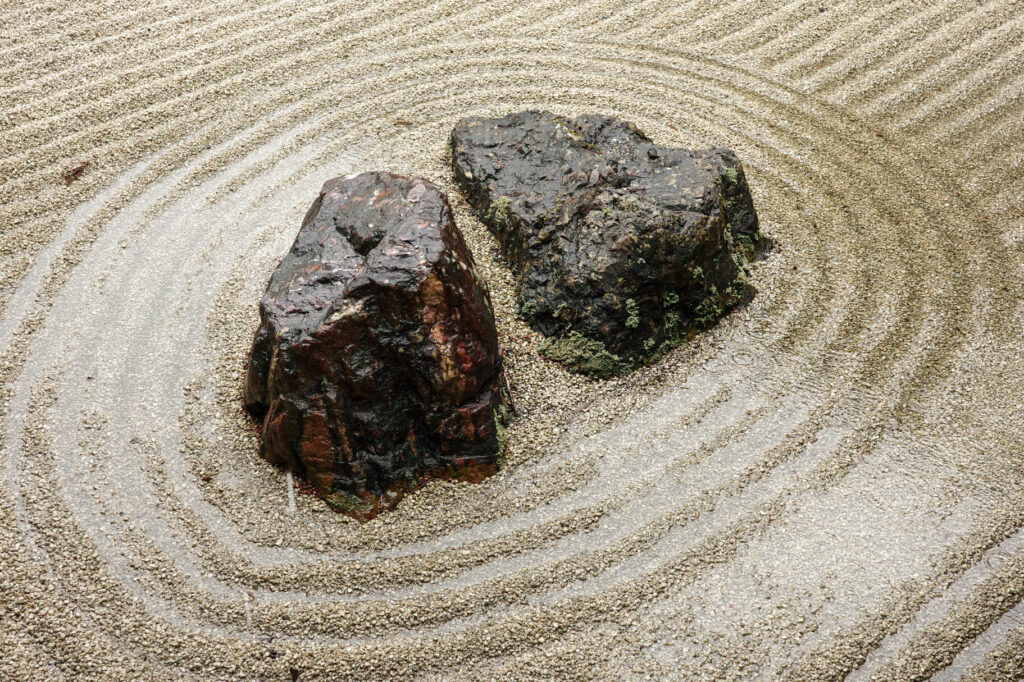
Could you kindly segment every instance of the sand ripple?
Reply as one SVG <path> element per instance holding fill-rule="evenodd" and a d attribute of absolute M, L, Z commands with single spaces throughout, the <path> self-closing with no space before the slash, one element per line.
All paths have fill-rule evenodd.
<path fill-rule="evenodd" d="M 257 6 L 228 0 L 182 11 L 178 3 L 58 5 L 45 14 L 9 2 L 16 37 L 0 45 L 0 88 L 4 95 L 0 269 L 0 677 L 15 679 L 291 679 L 442 678 L 928 679 L 1020 679 L 1024 630 L 1024 475 L 1021 413 L 1024 252 L 1020 11 L 1016 2 L 963 3 L 683 2 L 420 3 L 311 5 L 285 0 Z M 515 317 L 510 277 L 490 236 L 458 200 L 456 214 L 492 291 L 519 412 L 502 472 L 480 485 L 436 482 L 366 525 L 330 513 L 295 480 L 256 457 L 254 429 L 239 408 L 242 365 L 256 322 L 255 302 L 324 178 L 375 168 L 426 175 L 456 196 L 444 157 L 444 139 L 456 119 L 536 106 L 568 114 L 596 111 L 628 117 L 662 144 L 734 147 L 744 161 L 762 220 L 779 248 L 754 271 L 755 301 L 654 368 L 601 384 L 570 376 L 537 355 L 537 336 Z M 67 188 L 59 174 L 84 159 L 93 165 Z"/>

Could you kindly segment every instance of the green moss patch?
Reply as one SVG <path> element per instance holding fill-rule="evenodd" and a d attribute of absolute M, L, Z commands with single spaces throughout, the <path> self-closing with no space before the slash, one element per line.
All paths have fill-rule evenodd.
<path fill-rule="evenodd" d="M 340 491 L 324 496 L 324 500 L 331 509 L 337 512 L 346 514 L 359 513 L 364 513 L 370 510 L 374 504 L 370 501 Z"/>
<path fill-rule="evenodd" d="M 485 222 L 494 225 L 507 223 L 510 215 L 511 200 L 508 197 L 502 196 L 492 202 L 485 215 Z"/>
<path fill-rule="evenodd" d="M 550 359 L 564 365 L 571 370 L 593 378 L 606 379 L 630 371 L 633 365 L 607 350 L 605 344 L 574 331 L 565 336 L 546 339 L 541 347 L 541 352 Z"/>
<path fill-rule="evenodd" d="M 627 314 L 627 318 L 625 322 L 626 327 L 634 329 L 639 325 L 640 318 L 639 317 L 639 308 L 637 302 L 633 299 L 627 299 L 625 306 Z"/>

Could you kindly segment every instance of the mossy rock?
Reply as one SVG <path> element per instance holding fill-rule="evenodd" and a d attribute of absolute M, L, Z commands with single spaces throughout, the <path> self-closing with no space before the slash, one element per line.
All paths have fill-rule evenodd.
<path fill-rule="evenodd" d="M 755 293 L 747 281 L 749 262 L 767 249 L 769 242 L 761 232 L 742 166 L 734 153 L 725 149 L 690 150 L 656 145 L 631 123 L 607 116 L 585 115 L 571 119 L 548 112 L 525 111 L 498 118 L 471 118 L 460 121 L 451 134 L 452 170 L 463 194 L 495 236 L 516 277 L 516 292 L 521 317 L 534 329 L 548 337 L 544 355 L 588 376 L 608 377 L 654 361 L 697 332 L 711 326 Z"/>

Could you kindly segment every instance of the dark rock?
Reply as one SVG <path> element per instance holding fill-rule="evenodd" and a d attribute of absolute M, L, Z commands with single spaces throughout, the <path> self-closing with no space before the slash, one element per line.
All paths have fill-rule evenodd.
<path fill-rule="evenodd" d="M 593 114 L 572 119 L 531 110 L 494 119 L 471 118 L 460 121 L 451 134 L 453 172 L 465 196 L 498 240 L 515 273 L 519 313 L 537 330 L 550 337 L 544 346 L 549 357 L 593 376 L 610 376 L 654 359 L 700 329 L 712 325 L 731 308 L 754 293 L 746 282 L 748 261 L 767 249 L 740 162 L 730 150 L 714 149 L 692 151 L 655 145 L 631 123 Z"/>
<path fill-rule="evenodd" d="M 315 489 L 337 508 L 366 517 L 396 501 L 400 494 L 426 477 L 457 477 L 476 480 L 495 469 L 501 425 L 495 417 L 504 410 L 506 395 L 494 318 L 487 288 L 454 221 L 445 195 L 428 181 L 379 172 L 329 180 L 306 215 L 295 242 L 274 273 L 260 304 L 261 322 L 254 341 L 245 386 L 245 407 L 263 421 L 261 452 L 268 461 L 304 472 Z"/>

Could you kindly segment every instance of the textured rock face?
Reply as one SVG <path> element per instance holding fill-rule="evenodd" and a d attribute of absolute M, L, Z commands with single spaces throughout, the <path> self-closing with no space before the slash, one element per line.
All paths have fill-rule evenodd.
<path fill-rule="evenodd" d="M 446 196 L 429 182 L 385 173 L 366 173 L 350 178 L 329 180 L 308 212 L 292 248 L 275 271 L 260 304 L 261 323 L 254 339 L 245 387 L 245 403 L 250 412 L 262 420 L 262 455 L 272 462 L 305 472 L 313 486 L 338 508 L 359 515 L 385 507 L 424 476 L 453 476 L 475 479 L 493 471 L 499 447 L 497 416 L 506 401 L 495 323 L 487 289 L 477 273 L 472 256 L 454 224 Z"/>
<path fill-rule="evenodd" d="M 748 262 L 769 245 L 761 233 L 742 167 L 733 153 L 722 148 L 692 151 L 655 145 L 632 124 L 609 117 L 591 115 L 568 119 L 546 112 L 528 111 L 494 119 L 471 118 L 460 121 L 451 134 L 453 171 L 467 199 L 497 238 L 517 277 L 517 295 L 521 314 L 534 328 L 548 336 L 547 355 L 575 369 L 596 376 L 609 376 L 653 359 L 699 329 L 710 326 L 735 305 L 753 294 L 746 282 Z"/>

